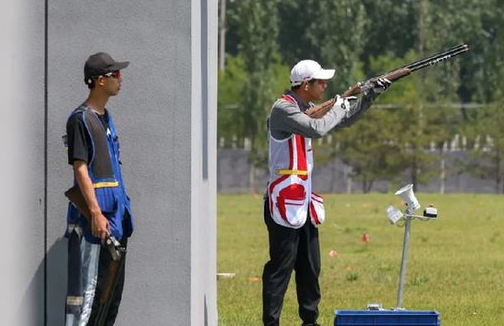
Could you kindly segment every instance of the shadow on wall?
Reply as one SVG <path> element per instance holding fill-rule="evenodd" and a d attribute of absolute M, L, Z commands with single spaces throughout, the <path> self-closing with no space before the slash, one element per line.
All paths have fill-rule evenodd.
<path fill-rule="evenodd" d="M 67 280 L 67 242 L 66 238 L 59 238 L 51 247 L 48 251 L 46 256 L 47 262 L 47 296 L 44 295 L 44 259 L 39 264 L 37 270 L 25 292 L 22 302 L 17 313 L 19 325 L 24 325 L 28 326 L 37 325 L 44 326 L 44 315 L 47 314 L 47 325 L 63 325 L 65 314 L 65 303 Z M 44 306 L 47 310 L 44 314 Z"/>
<path fill-rule="evenodd" d="M 208 326 L 208 314 L 207 299 L 206 295 L 204 295 L 204 326 Z"/>

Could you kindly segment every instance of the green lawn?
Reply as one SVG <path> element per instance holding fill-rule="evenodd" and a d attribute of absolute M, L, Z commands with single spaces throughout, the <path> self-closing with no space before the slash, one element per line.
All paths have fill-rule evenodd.
<path fill-rule="evenodd" d="M 438 208 L 439 220 L 426 222 L 413 220 L 403 302 L 403 306 L 410 310 L 436 310 L 440 312 L 442 326 L 504 326 L 504 196 L 460 194 L 441 195 L 420 193 L 416 195 L 422 206 L 433 203 Z M 334 309 L 365 309 L 368 303 L 381 302 L 384 308 L 393 308 L 396 304 L 398 279 L 404 228 L 390 225 L 384 211 L 389 204 L 402 207 L 400 199 L 393 194 L 369 194 L 365 195 L 325 195 L 326 222 L 320 229 L 322 268 L 320 281 L 322 293 L 319 322 L 326 326 L 334 325 Z M 218 296 L 219 326 L 261 326 L 261 280 L 262 268 L 268 257 L 267 232 L 262 215 L 262 197 L 248 195 L 218 195 L 218 272 L 229 272 L 237 274 L 234 279 L 218 279 Z M 291 281 L 284 303 L 281 322 L 282 326 L 295 326 L 301 323 L 297 313 L 297 303 L 295 293 L 295 284 Z M 370 234 L 370 240 L 367 244 L 361 240 L 364 232 Z M 335 258 L 329 255 L 331 249 L 339 252 Z"/>

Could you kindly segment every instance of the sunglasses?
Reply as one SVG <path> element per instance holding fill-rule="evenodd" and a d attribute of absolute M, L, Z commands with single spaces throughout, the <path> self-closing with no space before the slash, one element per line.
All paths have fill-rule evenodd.
<path fill-rule="evenodd" d="M 111 72 L 110 72 L 106 74 L 102 75 L 105 77 L 111 77 L 117 79 L 119 79 L 121 76 L 120 70 L 115 71 Z"/>

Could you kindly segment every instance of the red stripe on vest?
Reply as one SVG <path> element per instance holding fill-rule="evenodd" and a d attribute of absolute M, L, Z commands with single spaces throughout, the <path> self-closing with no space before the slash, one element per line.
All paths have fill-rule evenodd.
<path fill-rule="evenodd" d="M 307 168 L 306 147 L 305 137 L 299 135 L 295 135 L 296 142 L 297 160 L 297 170 L 303 171 L 307 171 L 308 167 Z M 300 179 L 307 180 L 308 176 L 309 175 L 299 175 Z"/>
<path fill-rule="evenodd" d="M 294 153 L 293 140 L 294 139 L 290 138 L 288 140 L 289 159 L 289 170 L 293 170 L 294 168 Z"/>
<path fill-rule="evenodd" d="M 283 94 L 282 99 L 287 101 L 291 103 L 297 104 L 297 102 L 292 96 L 288 95 L 284 95 Z"/>
<path fill-rule="evenodd" d="M 314 201 L 316 201 L 323 204 L 323 197 L 313 192 L 312 193 L 311 199 Z"/>
<path fill-rule="evenodd" d="M 274 214 L 273 213 L 273 202 L 271 196 L 272 198 L 272 193 L 275 186 L 289 177 L 289 175 L 283 175 L 283 176 L 279 178 L 273 182 L 269 185 L 269 197 L 270 215 Z"/>
<path fill-rule="evenodd" d="M 323 205 L 323 197 L 313 192 L 312 192 L 311 196 L 310 211 L 311 216 L 316 225 L 320 225 L 321 223 L 316 211 L 314 202 L 317 202 Z"/>
<path fill-rule="evenodd" d="M 287 206 L 286 200 L 290 199 L 296 201 L 304 201 L 306 196 L 305 188 L 299 184 L 292 184 L 287 187 L 281 190 L 277 199 L 277 207 L 282 218 L 285 221 L 289 224 L 292 225 L 287 219 L 286 204 Z M 301 206 L 304 204 L 298 204 L 288 203 L 291 205 Z"/>
<path fill-rule="evenodd" d="M 310 206 L 310 216 L 317 226 L 321 224 L 320 222 L 317 214 L 313 203 L 310 203 L 309 208 Z"/>

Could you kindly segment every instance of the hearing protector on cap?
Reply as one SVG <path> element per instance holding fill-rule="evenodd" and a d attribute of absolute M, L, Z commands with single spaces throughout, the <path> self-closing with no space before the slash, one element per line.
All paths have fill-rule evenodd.
<path fill-rule="evenodd" d="M 86 79 L 85 80 L 85 84 L 90 85 L 96 82 L 99 78 L 99 76 L 93 76 L 91 77 L 90 77 Z"/>

